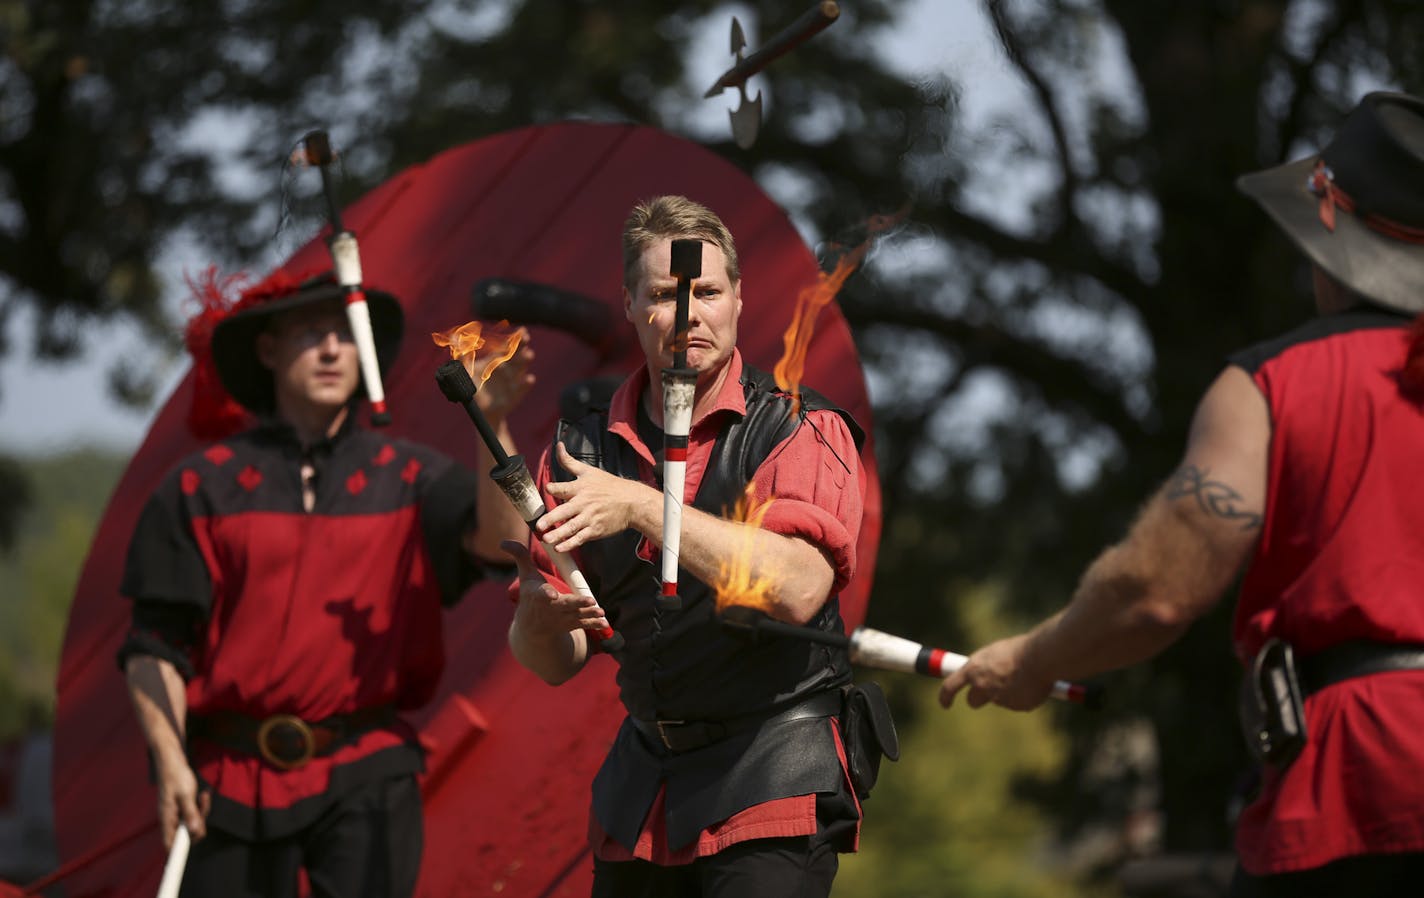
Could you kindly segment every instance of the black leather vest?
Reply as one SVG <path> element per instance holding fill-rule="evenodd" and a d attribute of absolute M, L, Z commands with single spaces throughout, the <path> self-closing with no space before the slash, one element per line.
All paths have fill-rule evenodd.
<path fill-rule="evenodd" d="M 719 721 L 775 712 L 850 683 L 851 671 L 846 650 L 788 639 L 752 640 L 722 627 L 715 618 L 713 589 L 682 571 L 679 576 L 680 611 L 659 609 L 660 573 L 657 552 L 648 552 L 641 534 L 632 530 L 582 546 L 580 566 L 613 625 L 628 642 L 619 656 L 618 684 L 629 715 L 640 720 Z M 706 827 L 759 802 L 789 795 L 836 790 L 841 771 L 825 720 L 799 720 L 673 757 L 626 722 L 594 786 L 594 810 L 607 833 L 631 848 L 660 782 L 666 782 L 669 838 L 674 846 L 684 844 Z M 744 365 L 741 381 L 747 408 L 745 417 L 726 415 L 692 506 L 725 517 L 759 467 L 799 427 L 812 425 L 805 412 L 832 409 L 844 419 L 859 449 L 865 435 L 853 419 L 813 391 L 803 391 L 801 413 L 791 416 L 792 399 L 765 373 Z M 607 409 L 596 409 L 575 421 L 561 421 L 556 436 L 576 458 L 622 477 L 640 480 L 640 459 L 626 441 L 607 432 Z M 808 626 L 834 632 L 845 632 L 834 595 Z M 552 476 L 560 481 L 571 478 L 555 461 Z"/>
<path fill-rule="evenodd" d="M 712 588 L 680 571 L 681 611 L 659 609 L 660 569 L 656 552 L 639 553 L 642 535 L 632 530 L 583 546 L 581 569 L 608 614 L 611 625 L 629 642 L 621 656 L 618 677 L 622 698 L 630 714 L 638 719 L 716 720 L 776 709 L 849 680 L 849 663 L 845 651 L 818 644 L 778 640 L 751 641 L 741 634 L 725 630 L 715 620 Z M 802 391 L 802 413 L 792 418 L 790 396 L 778 390 L 771 376 L 745 365 L 741 376 L 748 414 L 739 420 L 730 415 L 721 430 L 691 506 L 714 515 L 726 516 L 764 460 L 800 426 L 806 426 L 806 411 L 833 409 L 845 419 L 859 447 L 864 435 L 854 420 L 811 391 Z M 624 440 L 608 433 L 606 410 L 595 410 L 577 422 L 561 422 L 557 436 L 576 458 L 622 477 L 639 480 L 639 457 Z M 836 598 L 832 596 L 809 626 L 825 631 L 844 632 Z M 553 476 L 560 481 L 570 478 L 555 462 Z"/>

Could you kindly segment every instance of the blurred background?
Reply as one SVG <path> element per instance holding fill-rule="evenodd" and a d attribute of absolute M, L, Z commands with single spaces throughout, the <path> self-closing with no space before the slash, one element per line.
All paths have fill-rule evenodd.
<path fill-rule="evenodd" d="M 1056 609 L 1096 550 L 1121 535 L 1139 503 L 1175 465 L 1194 403 L 1230 352 L 1309 317 L 1308 275 L 1285 242 L 1231 186 L 1236 175 L 1310 153 L 1364 91 L 1424 91 L 1424 12 L 1416 0 L 908 0 L 846 0 L 838 23 L 752 80 L 765 99 L 760 137 L 747 151 L 732 143 L 727 117 L 736 95 L 701 96 L 732 59 L 727 38 L 735 14 L 753 50 L 811 3 L 333 0 L 202 3 L 0 0 L 0 879 L 23 882 L 48 870 L 47 743 L 59 650 L 75 583 L 104 504 L 153 416 L 187 368 L 177 336 L 188 313 L 184 276 L 212 264 L 261 275 L 316 233 L 320 214 L 283 165 L 298 136 L 323 125 L 343 150 L 343 195 L 349 198 L 448 147 L 515 127 L 570 118 L 647 123 L 699 141 L 754 176 L 824 259 L 864 238 L 876 217 L 904 211 L 839 295 L 870 382 L 885 500 L 884 531 L 868 625 L 962 651 Z M 1226 634 L 1230 601 L 1152 664 L 1104 679 L 1110 704 L 1099 715 L 1056 707 L 1029 714 L 937 710 L 932 680 L 877 673 L 896 705 L 904 752 L 869 799 L 862 854 L 844 858 L 837 896 L 1217 895 L 1250 774 L 1234 716 L 1237 674 Z"/>

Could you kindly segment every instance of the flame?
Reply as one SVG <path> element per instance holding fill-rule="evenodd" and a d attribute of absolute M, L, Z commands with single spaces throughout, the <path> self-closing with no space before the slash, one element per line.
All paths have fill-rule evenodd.
<path fill-rule="evenodd" d="M 432 333 L 432 339 L 436 346 L 448 348 L 452 359 L 460 359 L 476 382 L 477 386 L 482 386 L 498 368 L 513 357 L 524 340 L 526 333 L 523 328 L 510 329 L 509 321 L 503 321 L 486 331 L 483 321 L 471 321 L 456 328 L 440 333 Z M 482 349 L 487 349 L 483 356 L 478 352 Z"/>
<path fill-rule="evenodd" d="M 868 235 L 859 245 L 841 255 L 830 272 L 819 272 L 815 283 L 804 288 L 798 294 L 796 307 L 789 325 L 783 336 L 784 351 L 773 372 L 778 387 L 793 396 L 792 418 L 799 414 L 801 404 L 799 390 L 816 318 L 822 309 L 836 297 L 846 281 L 859 265 L 868 251 L 874 236 L 898 223 L 910 211 L 908 205 L 894 214 L 872 215 L 864 225 Z"/>
<path fill-rule="evenodd" d="M 752 561 L 755 556 L 755 537 L 769 508 L 775 500 L 773 496 L 760 501 L 754 497 L 754 484 L 749 483 L 727 518 L 741 525 L 741 531 L 738 535 L 737 549 L 730 558 L 720 562 L 718 573 L 712 583 L 715 593 L 715 608 L 718 613 L 733 605 L 749 607 L 768 613 L 773 609 L 772 578 L 760 573 L 754 575 Z"/>
<path fill-rule="evenodd" d="M 821 309 L 833 299 L 860 261 L 865 249 L 864 244 L 854 251 L 841 257 L 832 272 L 820 272 L 816 283 L 800 291 L 791 322 L 783 336 L 784 351 L 773 372 L 778 387 L 793 395 L 792 416 L 799 415 L 800 408 L 799 388 L 804 372 L 805 361 L 814 329 L 814 322 Z"/>

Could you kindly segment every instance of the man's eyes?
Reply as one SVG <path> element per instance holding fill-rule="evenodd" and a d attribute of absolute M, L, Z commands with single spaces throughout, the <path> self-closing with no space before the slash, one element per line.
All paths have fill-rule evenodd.
<path fill-rule="evenodd" d="M 650 297 L 654 301 L 671 301 L 676 299 L 676 289 L 667 289 L 665 290 L 653 290 Z M 709 286 L 705 287 L 699 287 L 694 291 L 697 296 L 702 297 L 711 297 L 719 295 L 722 291 L 718 288 L 714 286 Z"/>
<path fill-rule="evenodd" d="M 337 337 L 338 341 L 343 343 L 354 342 L 354 337 L 348 326 L 309 326 L 300 328 L 294 332 L 295 340 L 304 345 L 315 345 L 324 341 L 328 335 L 334 333 Z"/>

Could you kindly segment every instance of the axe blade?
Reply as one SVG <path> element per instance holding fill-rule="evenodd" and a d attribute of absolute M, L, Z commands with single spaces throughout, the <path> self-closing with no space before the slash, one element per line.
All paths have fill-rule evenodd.
<path fill-rule="evenodd" d="M 743 30 L 738 19 L 734 16 L 731 23 L 730 46 L 730 52 L 734 54 L 739 62 L 741 61 L 741 55 L 740 51 L 746 47 L 746 42 Z"/>
<path fill-rule="evenodd" d="M 748 99 L 742 91 L 742 102 L 737 109 L 729 111 L 731 127 L 735 143 L 742 149 L 750 149 L 757 139 L 761 120 L 762 98 L 760 90 L 754 99 Z"/>

